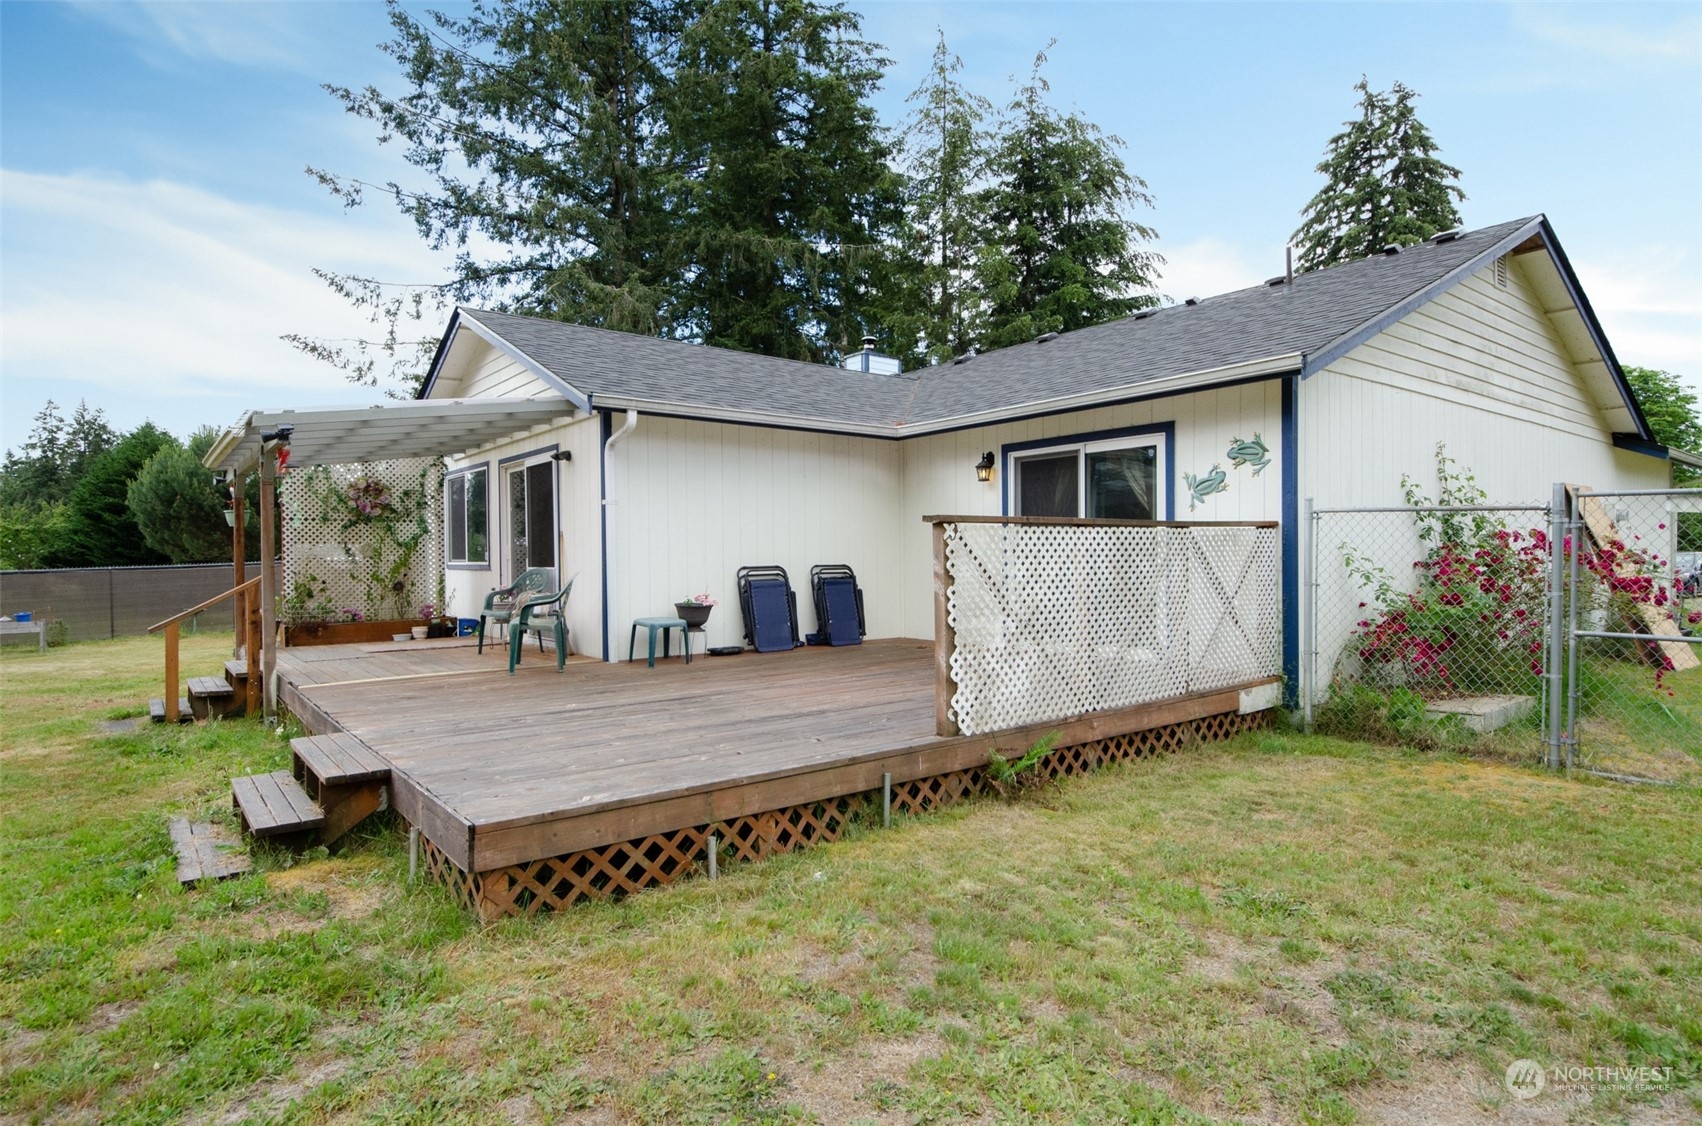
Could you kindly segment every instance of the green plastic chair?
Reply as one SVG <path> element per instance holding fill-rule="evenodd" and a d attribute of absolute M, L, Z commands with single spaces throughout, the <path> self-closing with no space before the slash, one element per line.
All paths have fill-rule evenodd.
<path fill-rule="evenodd" d="M 565 606 L 575 580 L 576 575 L 560 591 L 549 597 L 530 600 L 519 605 L 517 614 L 509 631 L 509 675 L 513 675 L 521 656 L 524 635 L 530 630 L 537 634 L 539 649 L 543 652 L 543 623 L 534 619 L 547 619 L 552 623 L 558 671 L 565 667 L 568 631 L 565 622 Z"/>
<path fill-rule="evenodd" d="M 551 589 L 555 576 L 550 568 L 531 568 L 522 572 L 510 586 L 493 590 L 486 596 L 479 620 L 477 653 L 482 653 L 487 623 L 500 625 L 509 624 L 521 604 Z"/>

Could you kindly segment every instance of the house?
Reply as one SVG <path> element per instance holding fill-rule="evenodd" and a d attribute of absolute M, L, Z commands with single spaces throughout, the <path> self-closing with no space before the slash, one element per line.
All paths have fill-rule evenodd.
<path fill-rule="evenodd" d="M 1665 487 L 1669 469 L 1547 218 L 1536 216 L 1468 232 L 1446 231 L 1419 245 L 1336 266 L 906 373 L 867 351 L 834 368 L 462 307 L 452 315 L 419 396 L 424 400 L 555 403 L 552 421 L 449 458 L 446 492 L 448 600 L 453 613 L 475 615 L 485 594 L 531 564 L 579 575 L 569 615 L 575 650 L 620 661 L 628 622 L 705 591 L 724 604 L 708 625 L 710 645 L 741 643 L 734 574 L 744 564 L 781 564 L 799 581 L 814 563 L 849 563 L 865 588 L 869 637 L 932 637 L 934 613 L 927 514 L 1084 516 L 1152 519 L 1281 521 L 1286 672 L 1294 674 L 1300 500 L 1324 506 L 1399 504 L 1401 475 L 1427 476 L 1440 440 L 1493 497 L 1543 501 L 1559 478 L 1602 487 Z M 975 471 L 990 452 L 993 473 Z"/>

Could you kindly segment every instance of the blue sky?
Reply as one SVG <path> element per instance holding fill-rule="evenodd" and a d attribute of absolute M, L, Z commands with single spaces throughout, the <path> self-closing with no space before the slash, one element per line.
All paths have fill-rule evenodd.
<path fill-rule="evenodd" d="M 1360 74 L 1382 89 L 1397 79 L 1420 91 L 1419 112 L 1462 175 L 1468 227 L 1546 211 L 1558 231 L 1622 361 L 1673 370 L 1702 392 L 1702 5 L 883 3 L 853 0 L 869 38 L 884 44 L 892 65 L 877 108 L 896 123 L 942 28 L 973 86 L 1000 102 L 1049 40 L 1052 94 L 1125 140 L 1128 166 L 1149 183 L 1157 207 L 1138 217 L 1159 231 L 1165 293 L 1177 299 L 1233 289 L 1281 272 L 1284 243 L 1320 181 L 1314 170 L 1328 138 L 1351 113 Z M 332 338 L 359 335 L 366 324 L 311 275 L 315 266 L 411 283 L 437 279 L 442 265 L 402 219 L 377 204 L 346 212 L 302 171 L 310 164 L 378 181 L 409 176 L 399 156 L 319 89 L 320 83 L 399 85 L 377 45 L 389 35 L 383 7 L 364 3 L 36 3 L 0 2 L 0 443 L 15 448 L 44 400 L 99 405 L 122 428 L 150 419 L 182 435 L 202 424 L 231 424 L 245 407 L 302 406 L 375 399 L 279 340 L 287 331 Z"/>

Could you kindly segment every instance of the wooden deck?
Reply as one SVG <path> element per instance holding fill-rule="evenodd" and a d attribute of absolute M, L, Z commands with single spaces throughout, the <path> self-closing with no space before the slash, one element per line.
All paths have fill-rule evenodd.
<path fill-rule="evenodd" d="M 392 803 L 462 873 L 483 873 L 662 833 L 879 789 L 885 773 L 897 784 L 984 766 L 991 748 L 1018 753 L 1047 731 L 1059 731 L 1061 747 L 1237 712 L 1240 687 L 991 736 L 939 737 L 935 732 L 934 647 L 929 641 L 885 640 L 847 648 L 806 648 L 783 654 L 754 654 L 626 664 L 574 661 L 562 672 L 531 648 L 513 678 L 506 674 L 506 649 L 454 641 L 288 649 L 280 662 L 283 701 L 316 734 L 348 732 L 392 765 Z"/>

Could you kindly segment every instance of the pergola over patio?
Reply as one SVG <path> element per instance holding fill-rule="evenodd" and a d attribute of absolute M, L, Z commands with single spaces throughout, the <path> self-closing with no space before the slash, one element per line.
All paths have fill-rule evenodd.
<path fill-rule="evenodd" d="M 550 425 L 575 413 L 574 405 L 560 398 L 482 398 L 478 399 L 403 400 L 361 407 L 252 410 L 221 435 L 202 460 L 206 467 L 223 475 L 232 493 L 232 555 L 235 572 L 231 596 L 246 589 L 243 512 L 241 482 L 256 470 L 260 477 L 260 543 L 276 543 L 275 493 L 280 451 L 286 450 L 290 469 L 452 456 Z M 257 596 L 260 639 L 258 669 L 264 687 L 265 715 L 276 715 L 276 606 L 278 594 L 277 560 L 263 549 Z M 167 630 L 167 679 L 175 678 L 175 618 L 154 627 Z M 249 646 L 245 624 L 252 616 L 238 611 L 238 646 Z M 169 718 L 176 719 L 176 685 L 168 684 L 166 705 Z"/>

